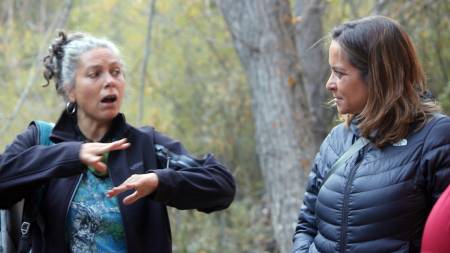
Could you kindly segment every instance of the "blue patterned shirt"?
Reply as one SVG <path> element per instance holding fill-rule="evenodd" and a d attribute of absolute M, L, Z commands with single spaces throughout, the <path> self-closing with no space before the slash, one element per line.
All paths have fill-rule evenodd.
<path fill-rule="evenodd" d="M 117 202 L 117 198 L 108 198 L 105 193 L 114 186 L 110 177 L 96 177 L 90 169 L 83 176 L 73 199 L 70 207 L 67 221 L 71 252 L 126 252 L 126 248 L 123 225 L 119 207 Z"/>

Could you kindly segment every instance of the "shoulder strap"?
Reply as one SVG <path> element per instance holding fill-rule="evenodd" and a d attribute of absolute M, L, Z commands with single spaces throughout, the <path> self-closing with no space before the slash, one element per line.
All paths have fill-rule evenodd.
<path fill-rule="evenodd" d="M 331 169 L 327 174 L 322 183 L 323 186 L 325 183 L 328 179 L 336 170 L 344 165 L 346 161 L 356 153 L 367 145 L 370 141 L 364 137 L 360 137 L 360 138 L 356 140 L 348 150 L 338 158 L 334 164 L 333 164 Z"/>
<path fill-rule="evenodd" d="M 44 121 L 37 120 L 35 123 L 38 130 L 39 138 L 39 144 L 41 145 L 48 146 L 52 144 L 52 143 L 49 137 L 50 137 L 52 131 L 54 126 L 54 123 Z"/>
<path fill-rule="evenodd" d="M 42 200 L 44 187 L 42 187 L 35 191 L 25 198 L 23 210 L 22 221 L 20 231 L 21 236 L 19 241 L 18 246 L 17 252 L 24 253 L 29 253 L 32 246 L 31 243 L 31 227 L 35 222 L 38 216 L 40 203 Z M 55 124 L 43 121 L 34 121 L 38 131 L 39 141 L 40 145 L 50 146 L 53 142 L 49 138 Z"/>

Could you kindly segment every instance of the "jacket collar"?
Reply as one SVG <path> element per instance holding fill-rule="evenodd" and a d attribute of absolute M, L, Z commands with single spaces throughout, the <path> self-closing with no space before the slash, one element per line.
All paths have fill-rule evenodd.
<path fill-rule="evenodd" d="M 70 115 L 63 111 L 60 117 L 54 127 L 50 138 L 54 143 L 58 143 L 64 141 L 80 141 L 84 142 L 87 140 L 78 127 L 76 115 Z M 108 142 L 112 140 L 116 140 L 122 138 L 128 130 L 128 126 L 126 122 L 125 117 L 122 113 L 119 113 L 113 120 L 111 127 L 102 139 L 101 142 Z"/>
<path fill-rule="evenodd" d="M 352 119 L 349 125 L 349 128 L 352 133 L 358 138 L 359 138 L 361 134 L 360 135 L 360 130 L 358 126 L 361 121 L 360 118 L 359 120 L 356 114 Z"/>
<path fill-rule="evenodd" d="M 362 119 L 357 116 L 359 115 L 355 115 L 350 123 L 349 128 L 351 132 L 352 132 L 354 136 L 354 140 L 359 139 L 357 138 L 361 137 L 361 131 L 359 127 L 360 122 L 361 124 Z M 378 131 L 379 130 L 375 129 L 371 131 L 371 133 L 366 138 L 372 141 L 376 138 L 377 138 Z"/>

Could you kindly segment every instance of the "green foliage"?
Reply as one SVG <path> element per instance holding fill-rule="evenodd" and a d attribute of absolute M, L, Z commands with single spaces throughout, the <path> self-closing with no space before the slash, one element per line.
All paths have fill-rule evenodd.
<path fill-rule="evenodd" d="M 439 94 L 438 99 L 439 100 L 444 111 L 448 114 L 450 114 L 450 81 L 448 81 L 446 86 L 444 86 L 442 93 Z"/>
<path fill-rule="evenodd" d="M 450 49 L 449 45 L 450 37 L 450 31 L 448 28 L 450 25 L 450 16 L 448 15 L 450 6 L 448 1 L 439 0 L 437 1 L 395 1 L 389 3 L 386 14 L 398 20 L 405 28 L 411 37 L 419 55 L 419 59 L 423 66 L 427 77 L 429 86 L 435 95 L 440 94 L 439 99 L 448 101 L 448 97 L 441 96 L 445 93 L 448 86 L 450 70 Z M 449 114 L 449 108 L 444 106 Z M 446 101 L 441 101 L 444 105 Z"/>
<path fill-rule="evenodd" d="M 193 211 L 179 211 L 172 208 L 170 213 L 172 225 L 172 230 L 174 242 L 174 252 L 192 253 L 197 252 L 240 252 L 244 253 L 249 252 L 277 252 L 275 248 L 275 242 L 273 237 L 269 236 L 272 232 L 271 227 L 269 210 L 266 201 L 253 202 L 248 197 L 247 199 L 235 202 L 230 208 L 225 211 L 208 215 Z"/>
<path fill-rule="evenodd" d="M 55 110 L 60 103 L 53 98 L 44 95 L 48 90 L 39 88 L 44 82 L 40 72 L 41 66 L 37 63 L 41 61 L 37 57 L 38 53 L 46 51 L 48 42 L 45 38 L 46 32 L 46 28 L 53 20 L 49 15 L 62 7 L 62 4 L 57 1 L 46 1 L 47 6 L 40 6 L 41 3 L 34 1 L 21 1 L 8 1 L 2 2 L 0 13 L 0 85 L 2 91 L 0 94 L 0 118 L 2 122 L 0 129 L 1 138 L 0 143 L 2 147 L 13 140 L 16 134 L 24 130 L 31 119 L 37 119 L 50 120 L 55 117 L 60 113 L 60 109 Z M 27 86 L 31 87 L 30 92 L 26 98 L 21 100 L 20 97 L 27 90 Z M 24 101 L 23 106 L 19 107 L 20 101 Z M 20 109 L 16 111 L 15 108 Z"/>

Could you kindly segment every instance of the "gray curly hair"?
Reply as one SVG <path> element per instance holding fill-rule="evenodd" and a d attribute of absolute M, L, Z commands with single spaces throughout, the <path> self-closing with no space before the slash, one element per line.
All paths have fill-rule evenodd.
<path fill-rule="evenodd" d="M 49 47 L 49 54 L 43 59 L 44 67 L 43 75 L 47 82 L 44 86 L 48 86 L 53 78 L 53 80 L 58 94 L 64 97 L 64 101 L 68 101 L 67 92 L 73 88 L 75 84 L 75 76 L 80 56 L 84 53 L 96 48 L 106 48 L 110 50 L 120 58 L 120 52 L 116 45 L 109 40 L 97 38 L 85 33 L 75 33 L 67 35 L 62 31 L 61 31 Z"/>

